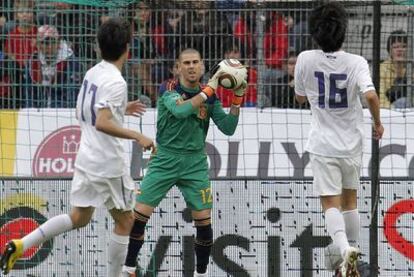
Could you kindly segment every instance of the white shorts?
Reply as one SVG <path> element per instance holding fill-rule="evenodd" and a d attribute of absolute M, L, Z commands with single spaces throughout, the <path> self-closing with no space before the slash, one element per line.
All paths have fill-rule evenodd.
<path fill-rule="evenodd" d="M 322 156 L 310 153 L 310 159 L 314 177 L 313 186 L 314 193 L 321 196 L 336 195 L 342 195 L 342 189 L 352 189 L 356 190 L 359 186 L 360 182 L 360 173 L 362 156 L 347 158 L 338 158 Z"/>
<path fill-rule="evenodd" d="M 102 178 L 88 174 L 81 170 L 75 169 L 72 185 L 70 201 L 71 205 L 75 207 L 98 207 L 105 205 L 108 210 L 114 209 L 127 210 L 132 210 L 135 204 L 134 183 L 129 175 L 125 175 L 121 177 L 111 178 Z"/>

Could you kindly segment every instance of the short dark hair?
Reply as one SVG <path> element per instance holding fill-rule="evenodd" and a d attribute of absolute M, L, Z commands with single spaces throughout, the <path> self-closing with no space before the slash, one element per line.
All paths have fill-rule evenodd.
<path fill-rule="evenodd" d="M 101 53 L 102 59 L 110 61 L 116 61 L 124 54 L 127 49 L 127 45 L 131 42 L 132 36 L 131 28 L 130 24 L 126 20 L 119 18 L 110 18 L 102 24 L 99 28 L 97 37 L 99 46 Z"/>
<path fill-rule="evenodd" d="M 401 30 L 396 30 L 392 32 L 388 38 L 387 43 L 387 50 L 389 54 L 392 47 L 390 46 L 396 42 L 400 42 L 405 43 L 407 44 L 408 38 L 407 34 L 405 31 Z"/>
<path fill-rule="evenodd" d="M 190 54 L 188 53 L 194 54 L 198 54 L 200 57 L 201 60 L 201 55 L 199 51 L 195 49 L 191 48 L 187 48 L 183 50 L 179 53 L 178 60 L 180 62 L 181 62 L 182 56 L 185 54 Z"/>
<path fill-rule="evenodd" d="M 314 9 L 311 13 L 309 20 L 309 27 L 310 33 L 317 44 L 321 47 L 324 52 L 333 52 L 338 50 L 341 48 L 344 41 L 347 28 L 347 24 L 348 18 L 345 8 L 340 4 L 336 2 L 330 2 L 325 4 Z"/>
<path fill-rule="evenodd" d="M 298 55 L 295 49 L 289 49 L 287 59 L 293 57 L 297 57 Z"/>

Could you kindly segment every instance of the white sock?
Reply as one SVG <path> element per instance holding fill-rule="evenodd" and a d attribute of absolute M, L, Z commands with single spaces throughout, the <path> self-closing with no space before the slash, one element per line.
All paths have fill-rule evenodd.
<path fill-rule="evenodd" d="M 358 247 L 359 242 L 360 228 L 360 218 L 359 214 L 358 209 L 353 209 L 355 210 L 351 210 L 342 212 L 345 224 L 345 229 L 349 244 L 354 247 Z"/>
<path fill-rule="evenodd" d="M 111 236 L 108 249 L 108 265 L 107 276 L 120 276 L 127 254 L 127 249 L 129 241 L 129 236 L 122 236 L 112 232 Z"/>
<path fill-rule="evenodd" d="M 340 254 L 341 253 L 343 257 L 346 249 L 350 247 L 348 241 L 345 231 L 345 224 L 343 216 L 340 211 L 336 208 L 329 208 L 329 209 L 325 211 L 325 219 L 327 230 L 332 239 L 334 244 L 338 246 L 340 250 Z"/>
<path fill-rule="evenodd" d="M 36 229 L 24 237 L 22 238 L 23 246 L 24 251 L 34 246 L 38 246 L 44 242 L 58 235 L 68 231 L 72 230 L 73 226 L 72 220 L 68 214 L 62 214 L 51 218 L 44 223 Z"/>
<path fill-rule="evenodd" d="M 123 274 L 124 272 L 129 273 L 135 273 L 136 269 L 136 267 L 131 267 L 124 265 L 123 264 L 122 270 Z"/>

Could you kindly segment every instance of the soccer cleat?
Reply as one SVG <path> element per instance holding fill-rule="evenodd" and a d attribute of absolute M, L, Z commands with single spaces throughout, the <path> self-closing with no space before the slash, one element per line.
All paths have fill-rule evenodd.
<path fill-rule="evenodd" d="M 16 262 L 23 254 L 23 242 L 20 240 L 15 239 L 17 240 L 12 240 L 7 243 L 4 252 L 1 257 L 0 262 L 0 267 L 4 275 L 7 275 L 14 266 Z"/>
<path fill-rule="evenodd" d="M 340 275 L 338 276 L 345 277 L 360 277 L 360 275 L 357 268 L 358 260 L 359 255 L 360 257 L 360 250 L 354 247 L 349 247 L 346 251 L 345 253 L 344 260 L 341 264 L 339 270 Z"/>
<path fill-rule="evenodd" d="M 338 268 L 343 261 L 343 259 L 341 255 L 339 247 L 331 243 L 324 250 L 325 266 L 327 270 L 333 271 Z"/>
<path fill-rule="evenodd" d="M 372 272 L 370 265 L 366 262 L 359 260 L 358 259 L 357 266 L 358 272 L 360 277 L 370 277 L 372 276 L 371 272 Z M 337 268 L 336 268 L 334 277 L 341 277 L 340 271 L 339 267 Z M 379 275 L 379 272 L 378 273 Z"/>
<path fill-rule="evenodd" d="M 194 277 L 207 277 L 208 276 L 208 272 L 202 273 L 198 273 L 196 270 L 194 273 Z"/>

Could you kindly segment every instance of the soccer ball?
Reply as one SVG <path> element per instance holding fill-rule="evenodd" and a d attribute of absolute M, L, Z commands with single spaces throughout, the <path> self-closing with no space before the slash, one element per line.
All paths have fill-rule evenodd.
<path fill-rule="evenodd" d="M 244 80 L 247 80 L 247 68 L 236 59 L 224 59 L 226 60 L 222 60 L 219 64 L 220 69 L 225 72 L 219 77 L 218 82 L 219 80 L 219 85 L 227 89 L 238 89 L 242 84 Z"/>

